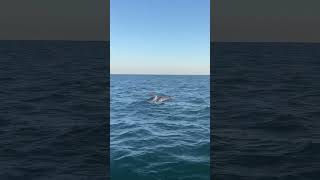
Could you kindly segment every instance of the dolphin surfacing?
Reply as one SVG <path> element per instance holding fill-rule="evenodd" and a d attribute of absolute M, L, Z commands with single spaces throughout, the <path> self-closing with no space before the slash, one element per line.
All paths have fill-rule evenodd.
<path fill-rule="evenodd" d="M 166 96 L 154 95 L 153 98 L 152 98 L 148 101 L 151 103 L 159 104 L 164 102 L 165 101 L 172 99 L 172 97 L 168 96 Z"/>

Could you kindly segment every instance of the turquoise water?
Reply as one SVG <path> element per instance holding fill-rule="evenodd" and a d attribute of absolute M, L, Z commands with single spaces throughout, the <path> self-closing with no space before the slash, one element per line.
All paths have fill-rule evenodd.
<path fill-rule="evenodd" d="M 142 180 L 192 180 L 206 180 L 210 179 L 210 97 L 209 76 L 167 76 L 145 75 L 111 75 L 111 130 L 110 135 L 111 157 L 111 178 L 115 180 L 137 179 Z M 172 96 L 174 98 L 162 104 L 153 104 L 149 103 L 150 93 L 157 93 Z"/>

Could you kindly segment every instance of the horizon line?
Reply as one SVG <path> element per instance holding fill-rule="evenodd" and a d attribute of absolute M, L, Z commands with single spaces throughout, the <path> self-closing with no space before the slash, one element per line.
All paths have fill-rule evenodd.
<path fill-rule="evenodd" d="M 176 76 L 208 76 L 211 74 L 152 74 L 136 73 L 130 73 L 132 74 L 124 73 L 110 73 L 110 75 L 156 75 L 171 76 L 169 75 Z"/>

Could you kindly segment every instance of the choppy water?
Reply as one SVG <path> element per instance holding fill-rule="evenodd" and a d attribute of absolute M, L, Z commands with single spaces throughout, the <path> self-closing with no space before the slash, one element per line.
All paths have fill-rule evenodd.
<path fill-rule="evenodd" d="M 213 75 L 212 127 L 211 131 L 212 143 L 211 151 L 212 155 L 212 178 L 216 180 L 290 180 L 314 180 L 319 179 L 320 175 L 320 89 L 320 44 L 268 43 L 218 43 L 212 45 L 211 59 L 214 64 Z"/>
<path fill-rule="evenodd" d="M 67 180 L 92 179 L 106 179 L 108 174 L 108 151 L 107 136 L 108 132 L 107 83 L 107 74 L 106 59 L 109 55 L 107 49 L 109 45 L 104 42 L 78 42 L 56 41 L 0 41 L 0 166 L 0 179 L 8 179 L 12 180 L 29 179 L 35 180 L 42 179 Z"/>
<path fill-rule="evenodd" d="M 209 76 L 170 76 L 136 75 L 111 75 L 111 82 L 111 178 L 117 180 L 137 179 L 142 180 L 209 180 L 210 174 L 210 110 Z M 162 104 L 151 104 L 147 102 L 152 92 L 173 96 L 173 99 Z"/>

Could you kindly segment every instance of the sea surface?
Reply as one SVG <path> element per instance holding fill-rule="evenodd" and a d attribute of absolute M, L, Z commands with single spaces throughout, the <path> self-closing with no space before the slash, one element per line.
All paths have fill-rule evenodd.
<path fill-rule="evenodd" d="M 154 75 L 111 75 L 111 129 L 110 136 L 111 152 L 110 156 L 111 172 L 111 179 L 118 180 L 126 180 L 130 179 L 143 180 L 210 180 L 210 85 L 209 76 L 176 76 Z M 153 104 L 148 102 L 152 93 L 167 95 L 174 98 L 161 104 Z"/>
<path fill-rule="evenodd" d="M 108 159 L 109 155 L 108 144 L 108 105 L 107 101 L 108 89 L 107 63 L 109 43 L 103 42 L 42 41 L 41 41 L 0 41 L 0 165 L 0 180 L 85 180 L 106 179 L 108 175 Z"/>
<path fill-rule="evenodd" d="M 296 43 L 216 43 L 211 45 L 212 81 L 212 96 L 211 143 L 212 179 L 217 180 L 316 180 L 320 178 L 320 50 L 320 44 Z"/>

